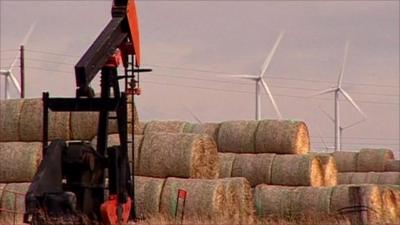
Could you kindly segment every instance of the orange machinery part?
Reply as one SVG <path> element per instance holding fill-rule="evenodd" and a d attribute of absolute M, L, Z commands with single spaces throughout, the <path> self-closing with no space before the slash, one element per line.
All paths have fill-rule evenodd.
<path fill-rule="evenodd" d="M 108 200 L 101 205 L 101 212 L 103 219 L 104 224 L 107 225 L 118 225 L 118 203 L 117 196 L 115 195 L 111 195 Z M 124 225 L 126 225 L 128 222 L 129 217 L 131 208 L 131 200 L 129 197 L 128 200 L 125 204 L 123 204 L 122 221 Z"/>

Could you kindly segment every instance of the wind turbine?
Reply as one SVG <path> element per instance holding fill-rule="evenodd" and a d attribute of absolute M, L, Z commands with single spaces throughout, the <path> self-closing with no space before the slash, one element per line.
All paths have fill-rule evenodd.
<path fill-rule="evenodd" d="M 315 95 L 321 95 L 329 93 L 334 93 L 334 99 L 335 113 L 333 118 L 327 113 L 323 109 L 322 111 L 327 115 L 334 121 L 335 125 L 335 151 L 341 151 L 341 141 L 342 131 L 349 128 L 354 126 L 366 120 L 367 116 L 365 114 L 357 104 L 351 97 L 342 87 L 342 82 L 344 74 L 345 65 L 346 63 L 349 45 L 349 42 L 346 42 L 344 56 L 341 69 L 336 87 L 329 88 L 318 93 Z M 350 102 L 357 111 L 362 115 L 362 119 L 356 122 L 344 127 L 342 127 L 340 122 L 339 97 L 341 93 L 349 103 Z"/>
<path fill-rule="evenodd" d="M 20 84 L 14 75 L 12 71 L 13 68 L 18 60 L 19 56 L 19 54 L 17 54 L 17 55 L 10 65 L 9 65 L 8 69 L 4 69 L 0 70 L 0 76 L 1 74 L 4 78 L 4 93 L 5 99 L 9 99 L 10 95 L 8 88 L 10 82 L 12 83 L 19 94 L 21 94 L 21 86 Z M 34 29 L 36 25 L 36 22 L 30 26 L 30 27 L 28 31 L 20 45 L 22 46 L 25 45 Z"/>
<path fill-rule="evenodd" d="M 273 106 L 279 119 L 283 119 L 280 111 L 273 97 L 269 87 L 265 81 L 264 79 L 264 75 L 269 66 L 273 56 L 275 53 L 277 49 L 280 42 L 284 35 L 284 34 L 283 30 L 279 35 L 274 45 L 269 54 L 265 60 L 262 66 L 258 75 L 243 74 L 235 75 L 227 75 L 224 77 L 230 77 L 243 79 L 255 81 L 255 90 L 256 88 L 255 98 L 256 102 L 255 107 L 255 116 L 256 120 L 260 120 L 261 118 L 261 88 L 263 87 L 265 91 L 266 91 Z"/>

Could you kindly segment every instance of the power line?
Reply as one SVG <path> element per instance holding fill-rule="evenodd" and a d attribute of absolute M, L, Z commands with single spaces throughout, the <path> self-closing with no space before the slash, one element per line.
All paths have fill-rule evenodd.
<path fill-rule="evenodd" d="M 226 83 L 231 84 L 249 86 L 253 86 L 254 84 L 239 82 L 226 81 L 211 79 L 198 78 L 185 76 L 175 75 L 159 74 L 155 73 L 151 73 L 145 76 L 161 76 L 165 78 L 174 78 L 190 80 L 197 80 L 210 82 L 214 82 L 226 84 Z M 312 88 L 295 87 L 291 86 L 271 85 L 269 86 L 273 87 L 280 88 L 292 89 L 310 91 L 319 91 L 322 89 Z M 356 92 L 351 92 L 354 94 L 364 95 L 383 96 L 398 97 L 399 95 L 390 94 L 382 93 L 376 93 Z"/>
<path fill-rule="evenodd" d="M 46 51 L 42 51 L 36 50 L 26 49 L 26 51 L 35 53 L 44 54 L 53 55 L 66 57 L 70 57 L 75 58 L 80 56 L 72 55 L 65 54 L 50 52 Z"/>
<path fill-rule="evenodd" d="M 67 63 L 56 61 L 47 60 L 32 58 L 26 58 L 27 61 L 29 61 L 44 62 L 49 63 L 63 65 L 67 65 L 72 66 L 75 65 L 71 63 Z"/>
<path fill-rule="evenodd" d="M 142 81 L 153 84 L 170 86 L 183 87 L 198 89 L 210 90 L 223 92 L 238 93 L 254 94 L 255 92 L 246 91 L 238 90 L 232 91 L 234 90 L 223 89 L 213 88 L 198 86 L 176 84 L 166 83 L 162 83 L 154 81 Z M 364 103 L 378 104 L 387 105 L 399 105 L 398 103 L 388 102 L 372 101 L 356 100 L 357 102 Z M 304 99 L 309 99 L 309 97 L 302 96 L 288 95 L 278 94 L 274 96 L 278 96 L 287 97 L 293 98 Z M 318 98 L 318 100 L 326 100 L 331 101 L 331 99 L 325 98 Z M 339 100 L 342 101 L 344 100 Z"/>
<path fill-rule="evenodd" d="M 145 64 L 149 66 L 153 66 L 163 68 L 179 70 L 190 71 L 208 73 L 220 74 L 227 75 L 231 75 L 234 73 L 230 73 L 219 71 L 206 70 L 193 68 L 178 67 L 174 66 L 167 66 L 156 64 Z M 279 76 L 281 77 L 268 77 L 268 79 L 286 80 L 299 81 L 311 82 L 318 83 L 332 83 L 332 81 L 313 79 L 307 79 L 301 78 L 303 79 L 298 78 L 288 77 L 284 77 Z M 398 88 L 399 86 L 392 85 L 386 84 L 378 84 L 362 83 L 346 82 L 342 82 L 345 84 L 349 84 L 363 86 L 387 87 L 389 87 Z"/>
<path fill-rule="evenodd" d="M 62 73 L 71 74 L 71 72 L 58 70 L 49 69 L 45 68 L 37 67 L 36 67 L 29 66 L 25 68 L 29 68 L 31 69 L 44 71 L 53 72 L 57 72 Z"/>
<path fill-rule="evenodd" d="M 168 66 L 157 64 L 146 64 L 147 66 L 151 66 L 170 69 L 189 71 L 207 73 L 215 73 L 219 74 L 232 75 L 232 73 L 230 73 L 219 71 L 208 70 L 193 68 L 189 68 L 174 66 Z M 303 79 L 290 77 L 286 77 L 282 76 L 284 77 L 268 77 L 268 79 L 286 80 L 297 81 L 311 82 L 318 83 L 332 83 L 332 81 L 313 79 Z M 399 88 L 399 86 L 386 84 L 380 84 L 362 83 L 346 82 L 342 82 L 345 84 L 349 84 L 361 86 L 385 87 L 398 88 Z M 80 57 L 76 55 L 71 55 L 65 54 L 46 51 L 28 49 L 27 51 L 39 53 L 44 54 L 54 55 L 68 57 Z"/>

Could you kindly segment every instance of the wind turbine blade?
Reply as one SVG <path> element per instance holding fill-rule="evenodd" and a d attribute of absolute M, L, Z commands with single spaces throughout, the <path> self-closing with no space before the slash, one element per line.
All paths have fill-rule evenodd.
<path fill-rule="evenodd" d="M 187 112 L 189 112 L 194 119 L 200 124 L 201 124 L 203 123 L 199 117 L 191 110 L 188 106 L 184 105 L 184 109 L 185 108 Z"/>
<path fill-rule="evenodd" d="M 268 95 L 275 110 L 277 114 L 279 119 L 281 120 L 282 118 L 282 116 L 280 111 L 276 103 L 268 86 L 264 80 L 262 79 L 261 78 L 261 82 Z"/>
<path fill-rule="evenodd" d="M 36 26 L 36 22 L 34 22 L 30 27 L 28 31 L 22 41 L 20 45 L 25 45 L 32 33 Z M 15 58 L 13 62 L 10 64 L 9 69 L 10 70 L 14 67 L 16 63 L 20 56 L 19 53 L 18 53 Z"/>
<path fill-rule="evenodd" d="M 21 45 L 25 45 L 29 39 L 36 26 L 36 22 L 35 22 L 33 23 L 32 23 L 22 42 L 21 41 Z"/>
<path fill-rule="evenodd" d="M 13 84 L 17 90 L 20 95 L 21 92 L 21 88 L 17 80 L 11 72 L 8 77 L 10 78 Z"/>
<path fill-rule="evenodd" d="M 334 118 L 327 112 L 319 105 L 318 107 L 329 119 L 333 122 L 335 122 Z"/>
<path fill-rule="evenodd" d="M 220 75 L 217 77 L 222 77 L 235 78 L 239 79 L 252 80 L 256 80 L 259 78 L 255 75 L 242 74 L 238 74 L 236 75 Z"/>
<path fill-rule="evenodd" d="M 344 127 L 342 127 L 342 130 L 344 130 L 355 126 L 363 122 L 365 122 L 366 119 L 364 118 L 360 120 Z"/>
<path fill-rule="evenodd" d="M 283 37 L 285 32 L 283 31 L 282 30 L 278 37 L 273 47 L 263 64 L 261 68 L 261 73 L 260 71 L 259 77 L 262 77 L 267 69 L 271 61 L 273 56 L 275 53 L 280 42 Z"/>
<path fill-rule="evenodd" d="M 355 107 L 364 118 L 365 120 L 367 117 L 366 115 L 361 109 L 351 97 L 348 93 L 341 88 L 339 90 L 348 101 Z"/>
<path fill-rule="evenodd" d="M 313 97 L 321 95 L 328 93 L 337 91 L 337 88 L 329 88 L 327 89 L 326 89 L 311 95 L 308 97 Z"/>
<path fill-rule="evenodd" d="M 337 87 L 341 87 L 342 82 L 344 74 L 345 67 L 347 59 L 349 45 L 349 41 L 347 41 L 345 45 L 345 49 L 342 65 L 338 81 Z"/>

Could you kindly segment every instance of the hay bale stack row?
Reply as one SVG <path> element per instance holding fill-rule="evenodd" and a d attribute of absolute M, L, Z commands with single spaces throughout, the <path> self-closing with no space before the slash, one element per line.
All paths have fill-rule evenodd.
<path fill-rule="evenodd" d="M 381 187 L 376 185 L 344 185 L 332 187 L 323 187 L 319 188 L 307 187 L 284 187 L 280 186 L 258 185 L 254 191 L 255 206 L 258 215 L 262 218 L 273 215 L 283 217 L 294 217 L 304 215 L 311 214 L 317 217 L 320 215 L 328 215 L 340 213 L 351 218 L 352 224 L 379 224 L 383 222 L 393 224 L 399 219 L 395 208 L 396 204 L 393 198 L 382 198 L 387 194 L 387 189 Z M 384 205 L 384 201 L 389 203 Z"/>
<path fill-rule="evenodd" d="M 136 182 L 135 198 L 139 217 L 149 218 L 160 214 L 167 217 L 174 217 L 177 209 L 179 215 L 181 215 L 183 206 L 177 207 L 178 190 L 183 190 L 187 192 L 186 202 L 184 214 L 184 220 L 190 220 L 200 218 L 205 218 L 216 221 L 232 224 L 251 224 L 254 220 L 254 212 L 252 195 L 250 186 L 244 178 L 218 179 L 211 180 L 170 178 L 165 179 L 145 177 L 135 177 Z"/>
<path fill-rule="evenodd" d="M 0 142 L 0 159 L 2 160 L 0 164 L 0 183 L 28 182 L 30 182 L 33 177 L 34 176 L 42 158 L 42 144 L 39 142 Z"/>
<path fill-rule="evenodd" d="M 29 187 L 30 183 L 11 183 L 5 184 L 0 183 L 0 208 L 4 209 L 6 210 L 0 210 L 0 224 L 23 224 L 23 214 L 25 211 L 25 195 Z"/>
<path fill-rule="evenodd" d="M 400 185 L 400 172 L 364 172 L 366 173 L 359 172 L 351 173 L 353 172 L 348 172 L 346 173 L 339 173 L 338 176 L 338 183 L 341 184 L 387 184 Z"/>
<path fill-rule="evenodd" d="M 144 134 L 158 132 L 185 133 L 204 133 L 209 135 L 214 138 L 218 146 L 218 150 L 221 152 L 244 153 L 266 153 L 289 154 L 305 154 L 309 152 L 310 148 L 310 142 L 308 129 L 305 123 L 301 121 L 281 120 L 263 120 L 261 121 L 230 121 L 219 123 L 191 124 L 186 122 L 178 121 L 155 121 L 147 122 L 144 128 Z"/>
<path fill-rule="evenodd" d="M 392 151 L 388 149 L 362 149 L 358 152 L 335 152 L 331 154 L 335 159 L 337 164 L 337 168 L 339 172 L 382 172 L 386 171 L 386 168 L 390 168 L 392 167 L 387 165 L 394 160 L 394 155 Z"/>
<path fill-rule="evenodd" d="M 218 155 L 216 146 L 214 140 L 207 135 L 199 134 L 173 133 L 149 133 L 145 135 L 135 135 L 134 148 L 134 152 L 131 152 L 132 147 L 130 143 L 128 146 L 129 155 L 131 163 L 134 154 L 134 171 L 135 175 L 159 178 L 175 177 L 188 178 L 200 178 L 211 179 L 218 178 Z M 119 145 L 119 135 L 108 135 L 108 140 L 109 146 L 115 145 Z M 96 138 L 91 143 L 96 146 Z"/>
<path fill-rule="evenodd" d="M 336 183 L 336 177 L 329 177 L 325 179 L 323 169 L 319 158 L 311 155 L 290 155 L 268 154 L 245 154 L 219 153 L 220 167 L 220 177 L 244 177 L 248 179 L 252 187 L 261 184 L 281 185 L 292 186 L 311 186 L 316 187 L 334 184 Z"/>
<path fill-rule="evenodd" d="M 43 108 L 42 99 L 16 99 L 14 100 L 4 100 L 0 101 L 0 142 L 27 141 L 42 141 L 43 113 Z M 53 112 L 49 111 L 49 140 L 61 139 L 68 140 L 90 140 L 97 134 L 98 118 L 98 112 Z M 118 131 L 116 121 L 109 121 L 109 133 L 115 133 Z M 138 119 L 138 115 L 134 118 L 135 124 L 139 124 Z M 136 113 L 136 108 L 133 109 Z"/>

